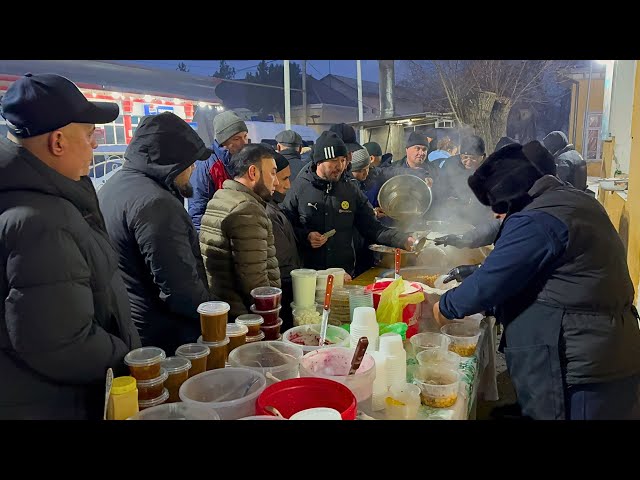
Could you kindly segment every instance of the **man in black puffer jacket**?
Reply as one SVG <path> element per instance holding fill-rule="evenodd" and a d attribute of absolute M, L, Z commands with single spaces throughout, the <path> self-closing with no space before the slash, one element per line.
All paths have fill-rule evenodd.
<path fill-rule="evenodd" d="M 111 367 L 117 375 L 127 375 L 123 360 L 127 352 L 140 346 L 140 339 L 130 317 L 130 309 L 125 287 L 119 273 L 117 256 L 109 242 L 93 185 L 87 176 L 97 142 L 94 137 L 95 124 L 112 122 L 118 115 L 118 105 L 110 103 L 91 104 L 70 80 L 55 74 L 27 75 L 12 83 L 2 101 L 2 115 L 9 123 L 9 138 L 0 138 L 0 278 L 0 376 L 5 381 L 0 393 L 0 419 L 101 419 L 103 412 L 106 371 Z"/>
<path fill-rule="evenodd" d="M 199 247 L 198 235 L 184 206 L 184 199 L 193 193 L 189 180 L 196 160 L 206 160 L 212 154 L 195 131 L 183 120 L 172 113 L 167 112 L 159 115 L 144 117 L 126 151 L 124 166 L 100 189 L 99 196 L 109 235 L 119 255 L 119 264 L 129 295 L 133 318 L 140 332 L 143 344 L 163 348 L 170 356 L 180 344 L 195 342 L 201 332 L 197 305 L 210 299 L 204 266 Z"/>
<path fill-rule="evenodd" d="M 347 148 L 343 141 L 333 132 L 324 131 L 315 143 L 313 162 L 302 170 L 293 183 L 282 204 L 282 208 L 290 219 L 302 250 L 305 268 L 322 269 L 341 266 L 350 275 L 354 273 L 355 259 L 353 244 L 353 229 L 356 228 L 369 244 L 380 244 L 409 249 L 413 239 L 403 232 L 385 227 L 376 219 L 372 207 L 363 193 L 353 182 L 340 181 L 346 166 Z M 323 234 L 333 229 L 337 230 L 335 235 L 327 239 Z"/>

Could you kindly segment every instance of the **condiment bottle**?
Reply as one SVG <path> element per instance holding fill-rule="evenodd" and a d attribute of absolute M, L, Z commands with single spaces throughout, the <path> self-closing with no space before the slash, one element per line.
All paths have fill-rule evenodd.
<path fill-rule="evenodd" d="M 125 420 L 139 412 L 138 401 L 138 393 L 136 379 L 130 376 L 122 376 L 114 379 L 112 384 L 111 391 L 109 398 L 107 416 L 107 420 Z"/>

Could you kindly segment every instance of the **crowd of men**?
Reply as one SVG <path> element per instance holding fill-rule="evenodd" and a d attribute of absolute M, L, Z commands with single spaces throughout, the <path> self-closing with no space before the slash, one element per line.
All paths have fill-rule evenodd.
<path fill-rule="evenodd" d="M 104 377 L 107 367 L 124 374 L 123 356 L 140 345 L 155 345 L 171 354 L 179 344 L 195 341 L 199 334 L 198 305 L 208 300 L 223 300 L 231 305 L 230 318 L 249 312 L 252 288 L 263 286 L 283 287 L 283 330 L 291 326 L 292 269 L 343 267 L 347 280 L 372 265 L 368 245 L 375 243 L 408 249 L 415 243 L 410 233 L 394 227 L 377 203 L 377 192 L 394 175 L 409 174 L 423 179 L 433 190 L 434 205 L 429 214 L 438 219 L 456 209 L 476 228 L 467 235 L 443 237 L 438 243 L 459 246 L 496 245 L 484 266 L 465 272 L 462 286 L 445 295 L 433 313 L 441 322 L 492 309 L 506 326 L 511 355 L 510 370 L 526 414 L 539 418 L 587 418 L 638 417 L 640 386 L 640 342 L 632 287 L 619 238 L 601 206 L 586 191 L 586 164 L 561 132 L 551 132 L 543 141 L 523 145 L 504 137 L 487 159 L 484 140 L 474 135 L 463 137 L 458 144 L 433 132 L 411 132 L 406 141 L 406 157 L 393 162 L 374 141 L 361 146 L 352 127 L 340 123 L 321 133 L 310 151 L 303 151 L 302 138 L 291 129 L 276 135 L 277 147 L 248 143 L 246 123 L 230 110 L 214 118 L 215 141 L 209 148 L 186 122 L 171 112 L 143 118 L 127 148 L 124 165 L 97 194 L 87 176 L 95 147 L 95 125 L 112 122 L 120 113 L 117 104 L 89 102 L 70 80 L 55 74 L 26 75 L 12 84 L 2 100 L 1 111 L 9 128 L 8 138 L 0 138 L 0 255 L 4 272 L 0 280 L 0 371 L 12 384 L 0 391 L 0 418 L 100 418 L 104 397 Z M 539 362 L 548 362 L 554 374 L 534 371 Z M 616 397 L 616 410 L 597 405 Z M 602 275 L 618 279 L 604 288 Z M 539 396 L 553 392 L 552 405 Z M 542 316 L 546 326 L 531 327 Z M 609 249 L 606 256 L 598 255 L 597 247 Z M 542 354 L 537 341 L 550 347 Z M 533 377 L 539 387 L 528 385 Z M 589 241 L 579 239 L 587 231 Z"/>

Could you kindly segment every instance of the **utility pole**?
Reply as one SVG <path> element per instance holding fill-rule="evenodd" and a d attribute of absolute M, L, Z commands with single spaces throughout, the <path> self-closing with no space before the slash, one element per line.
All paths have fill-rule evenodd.
<path fill-rule="evenodd" d="M 364 119 L 363 105 L 362 94 L 362 81 L 361 60 L 356 60 L 357 72 L 357 81 L 358 103 L 358 119 L 361 123 Z M 359 140 L 360 144 L 364 143 L 364 128 L 361 126 L 359 130 Z"/>
<path fill-rule="evenodd" d="M 290 93 L 290 77 L 289 60 L 283 60 L 284 68 L 284 89 L 285 113 L 285 129 L 291 129 L 291 116 Z"/>
<path fill-rule="evenodd" d="M 303 125 L 307 126 L 308 117 L 307 102 L 306 79 L 307 74 L 306 71 L 306 60 L 302 60 L 302 94 L 303 110 L 304 120 Z"/>

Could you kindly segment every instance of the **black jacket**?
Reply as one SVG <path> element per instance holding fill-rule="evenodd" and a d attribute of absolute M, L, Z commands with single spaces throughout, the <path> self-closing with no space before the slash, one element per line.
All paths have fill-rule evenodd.
<path fill-rule="evenodd" d="M 557 168 L 557 176 L 562 180 L 571 183 L 577 190 L 585 191 L 587 187 L 587 166 L 586 162 L 582 157 L 575 149 L 573 145 L 569 144 L 557 152 L 554 156 Z"/>
<path fill-rule="evenodd" d="M 376 220 L 373 209 L 365 196 L 353 182 L 340 180 L 332 183 L 320 178 L 315 172 L 315 166 L 311 164 L 301 171 L 288 192 L 281 206 L 292 224 L 302 250 L 305 267 L 317 269 L 336 267 L 344 268 L 349 274 L 353 274 L 355 261 L 353 242 L 353 231 L 354 227 L 371 244 L 375 243 L 403 248 L 408 234 L 384 226 Z M 309 233 L 315 231 L 322 234 L 336 228 L 336 234 L 332 237 L 319 249 L 312 249 L 307 237 Z"/>
<path fill-rule="evenodd" d="M 291 181 L 293 181 L 306 164 L 302 158 L 300 153 L 295 149 L 289 148 L 291 149 L 285 149 L 280 152 L 284 157 L 288 160 L 291 171 Z"/>
<path fill-rule="evenodd" d="M 203 145 L 199 137 L 186 130 L 178 133 L 150 129 L 147 134 L 134 138 L 125 154 L 125 165 L 100 189 L 99 198 L 110 237 L 119 255 L 119 265 L 129 294 L 132 316 L 139 330 L 143 344 L 163 348 L 169 357 L 180 344 L 195 342 L 200 334 L 199 316 L 196 310 L 199 304 L 209 300 L 206 275 L 198 241 L 198 235 L 184 206 L 184 199 L 175 189 L 172 181 L 194 161 L 199 150 Z"/>
<path fill-rule="evenodd" d="M 117 375 L 126 374 L 123 358 L 127 352 L 140 346 L 138 334 L 132 322 L 126 291 L 118 270 L 117 257 L 108 239 L 93 185 L 88 177 L 73 181 L 57 173 L 25 149 L 4 138 L 0 138 L 0 294 L 3 303 L 0 309 L 0 377 L 5 382 L 0 391 L 0 419 L 102 419 L 106 370 L 111 366 Z"/>
<path fill-rule="evenodd" d="M 280 272 L 281 281 L 290 280 L 290 270 L 302 268 L 302 261 L 298 249 L 294 230 L 289 220 L 280 207 L 280 203 L 285 199 L 281 193 L 275 192 L 271 201 L 267 203 L 267 214 L 272 223 L 276 251 Z"/>

